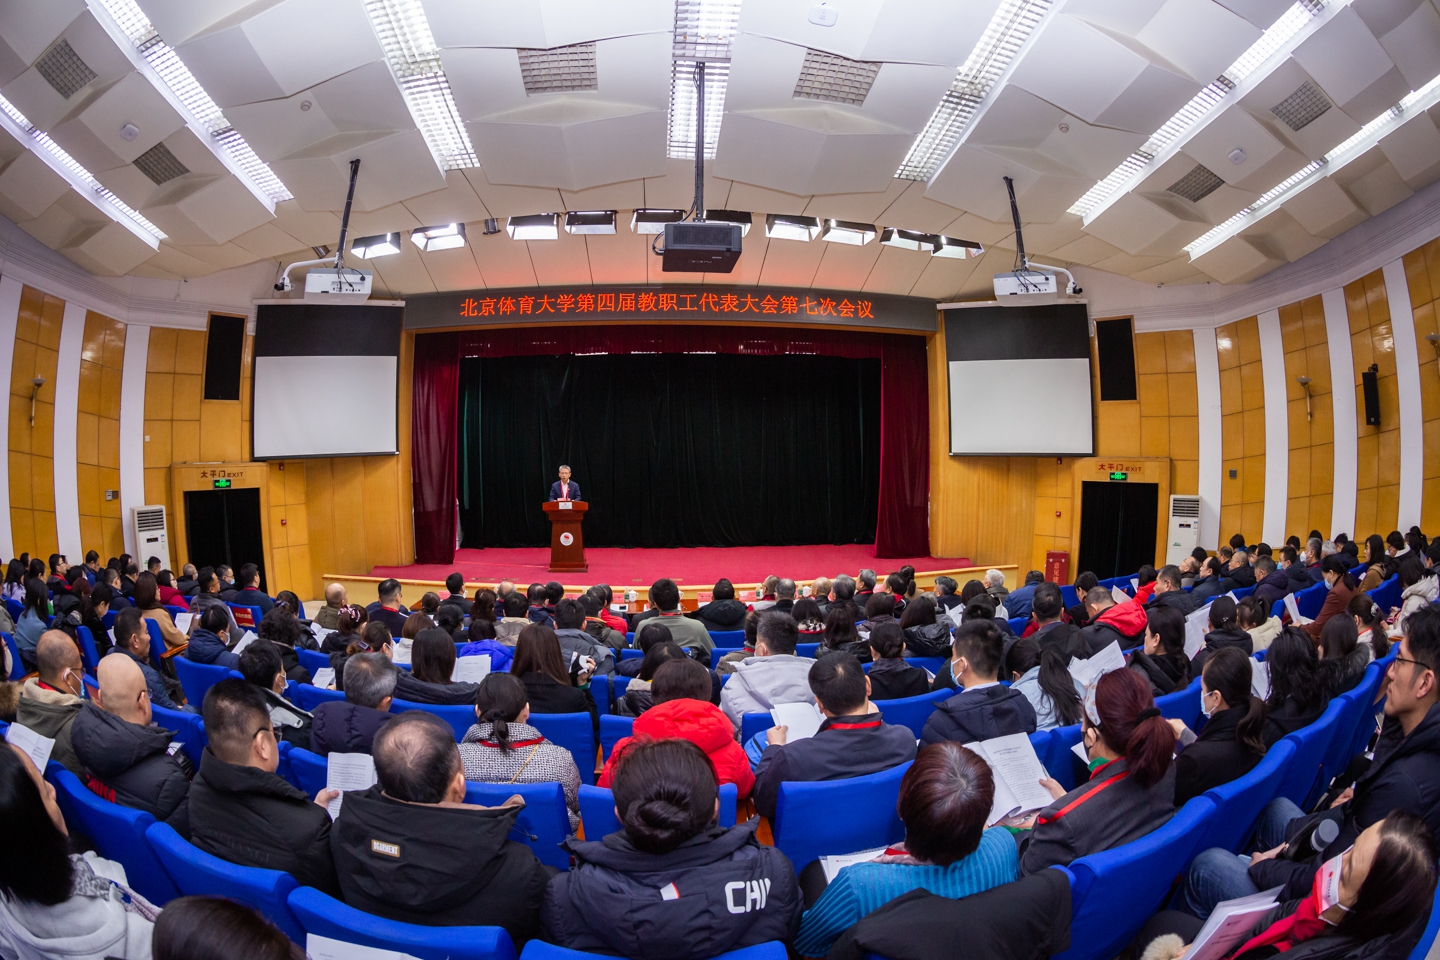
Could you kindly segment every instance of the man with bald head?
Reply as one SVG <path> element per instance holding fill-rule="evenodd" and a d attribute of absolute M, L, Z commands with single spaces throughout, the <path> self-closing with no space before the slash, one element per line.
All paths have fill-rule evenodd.
<path fill-rule="evenodd" d="M 96 672 L 100 690 L 93 701 L 84 705 L 74 720 L 70 735 L 75 754 L 83 768 L 82 779 L 93 792 L 111 802 L 145 811 L 189 839 L 188 795 L 193 768 L 169 730 L 152 724 L 152 714 L 145 675 L 131 657 L 107 656 L 101 660 Z"/>
<path fill-rule="evenodd" d="M 348 602 L 347 595 L 344 585 L 337 583 L 330 583 L 325 588 L 324 595 L 326 603 L 314 616 L 313 621 L 325 630 L 335 631 L 339 629 L 338 616 Z"/>
<path fill-rule="evenodd" d="M 70 727 L 82 705 L 83 667 L 79 649 L 68 635 L 58 630 L 46 630 L 38 639 L 35 653 L 38 675 L 26 681 L 21 690 L 16 721 L 37 733 L 55 740 L 52 757 L 78 776 L 82 769 L 71 746 Z"/>

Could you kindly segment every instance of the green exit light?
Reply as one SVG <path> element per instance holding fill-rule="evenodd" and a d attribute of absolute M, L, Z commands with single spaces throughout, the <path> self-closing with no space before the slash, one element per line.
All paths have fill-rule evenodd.
<path fill-rule="evenodd" d="M 1112 481 L 1124 481 L 1128 480 L 1128 473 L 1124 472 L 1111 472 L 1108 478 Z M 217 485 L 220 483 L 217 480 Z"/>
<path fill-rule="evenodd" d="M 227 478 L 222 479 L 215 479 L 213 482 L 213 488 L 218 489 L 229 489 L 232 485 L 232 480 Z M 1112 473 L 1112 480 L 1117 476 Z M 1122 480 L 1124 475 L 1119 475 Z"/>

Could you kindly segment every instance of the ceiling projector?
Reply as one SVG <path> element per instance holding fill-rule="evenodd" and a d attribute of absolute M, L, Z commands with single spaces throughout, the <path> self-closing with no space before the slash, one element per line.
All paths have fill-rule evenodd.
<path fill-rule="evenodd" d="M 1012 272 L 998 273 L 992 277 L 996 301 L 1017 305 L 1057 301 L 1061 299 L 1079 295 L 1084 291 L 1076 283 L 1072 274 L 1065 268 L 1031 263 L 1025 251 L 1022 227 L 1011 177 L 1004 178 L 1008 191 L 1017 247 L 1016 268 Z M 1057 274 L 1064 274 L 1067 279 L 1062 285 L 1057 278 Z"/>

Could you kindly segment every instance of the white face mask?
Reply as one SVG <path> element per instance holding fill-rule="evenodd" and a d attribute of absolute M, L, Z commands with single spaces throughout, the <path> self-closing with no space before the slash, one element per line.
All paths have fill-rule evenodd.
<path fill-rule="evenodd" d="M 1202 689 L 1202 693 L 1201 710 L 1203 714 L 1207 719 L 1213 716 L 1213 711 L 1209 704 L 1209 696 L 1215 691 L 1206 691 Z"/>
<path fill-rule="evenodd" d="M 1318 912 L 1324 921 L 1334 926 L 1338 921 L 1330 919 L 1324 915 L 1333 907 L 1338 907 L 1340 911 L 1349 913 L 1349 908 L 1340 903 L 1340 887 L 1344 856 L 1352 847 L 1322 864 L 1317 873 L 1314 891 L 1318 901 Z"/>

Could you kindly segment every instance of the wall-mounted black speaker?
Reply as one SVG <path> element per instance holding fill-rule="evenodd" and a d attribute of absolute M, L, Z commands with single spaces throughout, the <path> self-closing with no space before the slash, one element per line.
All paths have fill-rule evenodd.
<path fill-rule="evenodd" d="M 1381 420 L 1380 401 L 1378 387 L 1378 364 L 1372 364 L 1367 371 L 1362 372 L 1362 385 L 1365 410 L 1365 424 L 1379 427 Z"/>
<path fill-rule="evenodd" d="M 1095 322 L 1100 386 L 1100 397 L 1101 401 L 1137 400 L 1137 392 L 1132 322 L 1131 318 L 1123 318 Z"/>
<path fill-rule="evenodd" d="M 240 397 L 243 347 L 246 321 L 246 317 L 215 314 L 209 316 L 204 383 L 204 399 L 239 401 Z"/>

